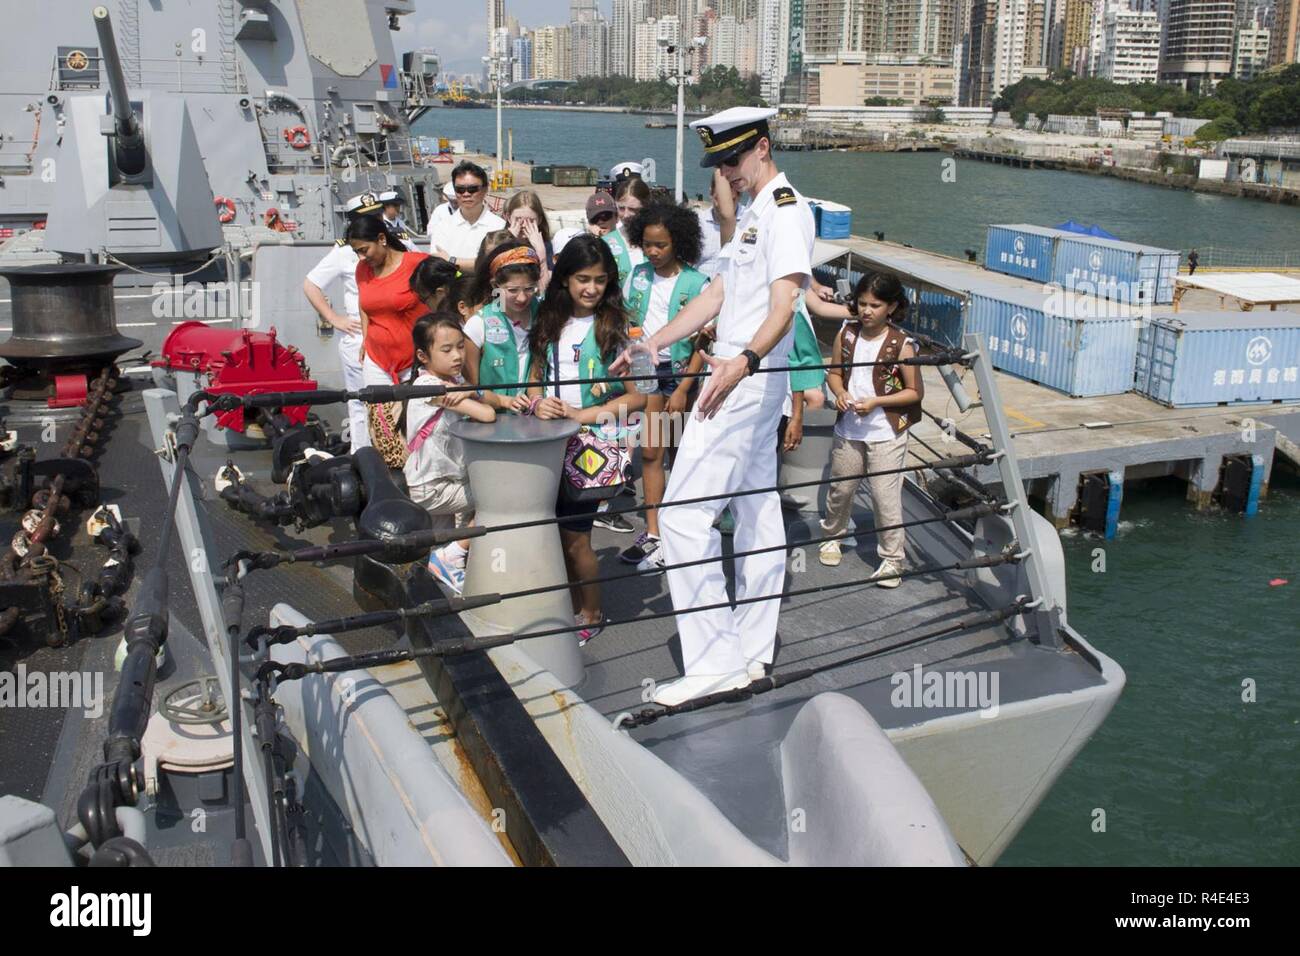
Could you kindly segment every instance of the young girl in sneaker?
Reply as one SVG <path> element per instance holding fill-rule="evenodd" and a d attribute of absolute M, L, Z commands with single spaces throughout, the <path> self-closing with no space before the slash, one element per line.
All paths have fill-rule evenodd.
<path fill-rule="evenodd" d="M 908 428 L 920 419 L 923 385 L 918 366 L 894 363 L 914 356 L 916 351 L 904 332 L 890 322 L 904 316 L 908 303 L 904 290 L 896 275 L 882 272 L 865 274 L 856 287 L 850 306 L 855 318 L 844 322 L 832 345 L 831 362 L 841 364 L 828 372 L 828 383 L 840 413 L 831 454 L 831 478 L 902 468 L 905 460 Z M 874 522 L 877 529 L 902 523 L 902 472 L 868 478 Z M 877 551 L 880 563 L 871 577 L 881 587 L 898 587 L 904 566 L 905 532 L 897 528 L 877 533 Z M 822 535 L 835 535 L 844 532 L 861 479 L 856 478 L 829 484 L 826 515 L 821 523 Z M 818 554 L 822 565 L 835 566 L 842 560 L 839 540 L 823 542 Z M 875 365 L 850 364 L 880 362 Z"/>
<path fill-rule="evenodd" d="M 645 340 L 669 323 L 688 302 L 697 296 L 710 280 L 693 267 L 701 255 L 702 237 L 698 214 L 671 201 L 653 200 L 627 223 L 627 236 L 632 245 L 641 249 L 647 261 L 633 267 L 622 289 L 632 325 L 641 327 Z M 694 379 L 675 377 L 686 371 L 695 351 L 689 337 L 661 350 L 656 359 L 657 388 L 647 396 L 642 445 L 642 475 L 645 504 L 654 506 L 662 502 L 666 485 L 663 443 L 681 432 Z M 651 509 L 645 513 L 646 532 L 620 554 L 620 559 L 643 570 L 662 569 L 664 565 L 659 536 L 658 509 Z"/>
<path fill-rule="evenodd" d="M 587 426 L 596 425 L 612 414 L 624 422 L 629 414 L 644 409 L 646 396 L 620 383 L 563 384 L 578 379 L 608 378 L 608 367 L 626 346 L 628 321 L 617 279 L 617 267 L 609 247 L 598 237 L 583 235 L 571 239 L 557 258 L 555 271 L 530 334 L 532 361 L 528 411 L 541 419 L 566 418 Z M 561 487 L 556 509 L 569 582 L 592 579 L 600 574 L 596 556 L 590 544 L 597 504 L 568 502 Z M 587 584 L 573 589 L 573 601 L 580 645 L 585 643 L 601 631 L 603 618 L 599 585 Z"/>
<path fill-rule="evenodd" d="M 409 456 L 403 468 L 411 499 L 433 515 L 433 528 L 449 529 L 469 525 L 474 508 L 464 460 L 462 442 L 451 434 L 449 424 L 463 416 L 481 422 L 494 422 L 496 411 L 469 392 L 457 391 L 435 398 L 410 400 L 406 413 L 406 436 Z M 456 314 L 446 311 L 421 317 L 415 324 L 412 335 L 418 371 L 412 382 L 416 385 L 464 385 L 465 338 Z M 468 539 L 447 544 L 431 553 L 428 564 L 431 572 L 459 595 L 463 585 Z"/>

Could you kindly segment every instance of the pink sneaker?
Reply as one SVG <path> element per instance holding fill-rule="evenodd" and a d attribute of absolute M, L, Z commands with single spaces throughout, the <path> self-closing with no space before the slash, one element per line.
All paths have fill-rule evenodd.
<path fill-rule="evenodd" d="M 579 626 L 578 635 L 580 647 L 584 646 L 603 631 L 603 614 L 597 621 L 588 623 L 581 613 L 575 616 L 575 621 Z"/>

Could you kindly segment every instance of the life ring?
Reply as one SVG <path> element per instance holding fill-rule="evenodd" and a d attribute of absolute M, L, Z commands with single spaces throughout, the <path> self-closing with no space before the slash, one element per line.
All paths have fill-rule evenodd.
<path fill-rule="evenodd" d="M 284 130 L 284 137 L 291 147 L 297 150 L 303 150 L 309 148 L 311 144 L 309 132 L 305 126 L 300 125 Z"/>
<path fill-rule="evenodd" d="M 233 200 L 226 197 L 217 196 L 214 201 L 215 206 L 220 210 L 218 217 L 220 223 L 227 224 L 233 221 L 236 217 L 236 206 Z"/>

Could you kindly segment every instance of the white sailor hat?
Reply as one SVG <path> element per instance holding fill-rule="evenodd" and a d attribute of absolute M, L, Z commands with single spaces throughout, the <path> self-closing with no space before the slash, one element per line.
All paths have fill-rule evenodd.
<path fill-rule="evenodd" d="M 394 204 L 403 204 L 403 197 L 396 190 L 388 190 L 378 194 L 377 199 L 381 205 Z"/>
<path fill-rule="evenodd" d="M 772 108 L 734 107 L 690 124 L 700 137 L 706 152 L 700 163 L 702 167 L 713 167 L 752 148 L 762 137 L 771 137 L 767 121 L 777 114 L 777 110 Z"/>
<path fill-rule="evenodd" d="M 382 209 L 383 201 L 382 194 L 376 194 L 371 191 L 352 197 L 345 202 L 345 213 L 351 218 L 378 212 Z"/>
<path fill-rule="evenodd" d="M 612 167 L 609 174 L 611 179 L 616 179 L 625 178 L 632 175 L 639 176 L 643 175 L 643 164 L 631 161 L 625 161 Z"/>

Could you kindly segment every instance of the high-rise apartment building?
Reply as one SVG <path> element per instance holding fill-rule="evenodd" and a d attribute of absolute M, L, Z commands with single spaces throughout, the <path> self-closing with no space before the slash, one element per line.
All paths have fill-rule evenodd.
<path fill-rule="evenodd" d="M 1231 74 L 1236 0 L 1169 0 L 1165 37 L 1159 74 L 1160 82 L 1179 85 L 1191 92 L 1208 94 L 1217 82 Z"/>
<path fill-rule="evenodd" d="M 1107 8 L 1103 25 L 1101 51 L 1096 76 L 1117 84 L 1156 83 L 1159 68 L 1161 27 L 1156 11 L 1132 11 L 1118 3 Z"/>
<path fill-rule="evenodd" d="M 1017 82 L 1029 72 L 1045 73 L 1044 54 L 1044 36 L 1046 9 L 1044 0 L 975 0 L 972 4 L 971 25 L 960 94 L 962 105 L 987 106 L 1004 88 Z"/>
<path fill-rule="evenodd" d="M 781 87 L 786 77 L 789 55 L 790 13 L 790 0 L 761 0 L 756 22 L 758 36 L 757 71 L 761 81 L 761 95 L 771 105 L 779 105 Z"/>
<path fill-rule="evenodd" d="M 1276 0 L 1270 36 L 1270 47 L 1269 66 L 1300 62 L 1300 0 Z"/>
<path fill-rule="evenodd" d="M 511 75 L 512 82 L 519 82 L 532 79 L 533 64 L 532 59 L 532 40 L 530 31 L 523 31 L 523 35 L 512 41 L 512 52 Z"/>
<path fill-rule="evenodd" d="M 674 45 L 680 42 L 680 23 L 674 15 L 657 19 L 649 19 L 636 25 L 633 48 L 633 77 L 638 80 L 647 81 L 656 80 L 670 72 L 674 65 L 675 55 L 671 56 L 667 53 L 666 45 L 661 45 L 659 41 Z"/>
<path fill-rule="evenodd" d="M 1232 71 L 1233 78 L 1244 81 L 1252 79 L 1268 67 L 1270 51 L 1271 30 L 1248 26 L 1238 28 L 1235 35 Z"/>
<path fill-rule="evenodd" d="M 1083 75 L 1087 72 L 1089 64 L 1089 50 L 1094 8 L 1094 0 L 1065 0 L 1062 38 L 1059 65 L 1079 75 Z"/>
<path fill-rule="evenodd" d="M 572 79 L 572 57 L 570 39 L 570 31 L 568 26 L 543 26 L 533 32 L 533 79 Z"/>
<path fill-rule="evenodd" d="M 609 24 L 599 12 L 597 0 L 571 0 L 569 28 L 572 60 L 571 73 L 573 78 L 608 75 L 609 70 Z"/>

